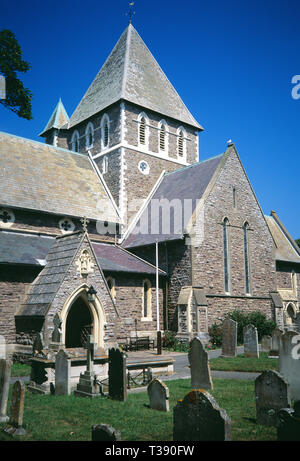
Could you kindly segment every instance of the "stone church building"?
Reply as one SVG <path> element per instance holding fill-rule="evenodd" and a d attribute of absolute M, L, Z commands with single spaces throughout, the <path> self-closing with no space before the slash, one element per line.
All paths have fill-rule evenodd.
<path fill-rule="evenodd" d="M 99 347 L 106 348 L 134 335 L 156 337 L 156 330 L 174 330 L 182 340 L 188 340 L 198 333 L 207 334 L 210 325 L 220 320 L 229 312 L 237 308 L 247 312 L 259 310 L 282 326 L 292 323 L 299 310 L 300 270 L 300 250 L 276 214 L 264 215 L 234 145 L 229 143 L 224 153 L 199 162 L 199 136 L 204 129 L 193 117 L 133 26 L 129 24 L 70 118 L 60 100 L 41 135 L 45 141 L 41 143 L 0 132 L 0 335 L 4 336 L 12 351 L 30 350 L 36 335 L 40 333 L 46 346 L 58 341 L 67 348 L 80 347 L 86 332 L 92 333 Z"/>

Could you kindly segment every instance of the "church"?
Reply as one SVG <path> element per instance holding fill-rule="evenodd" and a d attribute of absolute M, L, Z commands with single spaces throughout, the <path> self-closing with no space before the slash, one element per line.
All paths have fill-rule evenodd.
<path fill-rule="evenodd" d="M 148 336 L 156 340 L 156 331 L 174 331 L 180 340 L 189 342 L 197 333 L 207 339 L 209 327 L 236 309 L 248 312 L 259 310 L 282 327 L 291 325 L 299 310 L 300 286 L 300 249 L 274 211 L 268 217 L 263 212 L 233 143 L 229 142 L 223 153 L 215 153 L 209 160 L 199 161 L 199 137 L 204 129 L 189 111 L 134 27 L 130 22 L 70 118 L 61 99 L 40 135 L 44 139 L 39 142 L 0 132 L 0 332 L 13 354 L 29 353 L 38 334 L 47 348 L 54 342 L 65 348 L 81 347 L 87 334 L 92 334 L 99 348 L 106 349 L 134 336 Z"/>

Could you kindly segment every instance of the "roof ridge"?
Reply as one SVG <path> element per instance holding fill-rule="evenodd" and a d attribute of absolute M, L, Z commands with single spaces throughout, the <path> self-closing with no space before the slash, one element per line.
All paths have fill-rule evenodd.
<path fill-rule="evenodd" d="M 204 160 L 200 161 L 202 162 L 197 162 L 190 165 L 185 166 L 181 168 L 166 173 L 165 176 L 170 176 L 168 175 L 174 174 L 178 172 L 180 172 L 186 169 L 198 166 L 203 164 L 209 161 L 219 158 L 223 157 L 225 153 L 222 153 Z"/>

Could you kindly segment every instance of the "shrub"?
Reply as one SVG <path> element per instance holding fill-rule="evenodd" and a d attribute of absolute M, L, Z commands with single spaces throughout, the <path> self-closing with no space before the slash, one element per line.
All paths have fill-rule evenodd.
<path fill-rule="evenodd" d="M 166 331 L 163 338 L 163 347 L 167 349 L 170 349 L 176 352 L 188 352 L 189 348 L 189 345 L 181 341 L 176 338 L 176 333 L 171 331 Z"/>
<path fill-rule="evenodd" d="M 213 348 L 216 348 L 221 347 L 222 343 L 222 324 L 219 324 L 215 323 L 209 328 L 210 344 Z"/>
<path fill-rule="evenodd" d="M 243 331 L 244 327 L 250 324 L 254 325 L 257 329 L 258 333 L 258 339 L 260 340 L 265 335 L 271 335 L 273 330 L 276 328 L 276 324 L 273 320 L 267 319 L 266 315 L 259 311 L 255 311 L 248 314 L 244 313 L 240 310 L 236 310 L 231 313 L 227 316 L 238 323 L 238 329 L 237 340 L 238 344 L 243 344 Z"/>

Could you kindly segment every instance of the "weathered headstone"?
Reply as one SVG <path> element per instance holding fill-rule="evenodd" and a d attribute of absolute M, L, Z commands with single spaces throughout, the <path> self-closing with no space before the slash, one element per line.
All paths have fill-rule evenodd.
<path fill-rule="evenodd" d="M 126 356 L 118 349 L 111 348 L 113 349 L 109 349 L 109 373 L 108 371 L 109 379 L 109 398 L 122 401 L 126 401 L 127 397 L 126 367 Z"/>
<path fill-rule="evenodd" d="M 277 427 L 278 423 L 278 412 L 283 408 L 288 408 L 291 404 L 289 386 L 285 379 L 277 372 L 273 370 L 267 370 L 257 377 L 255 381 L 256 409 L 257 424 Z"/>
<path fill-rule="evenodd" d="M 289 331 L 280 336 L 279 345 L 279 371 L 282 376 L 284 376 L 290 387 L 291 399 L 296 401 L 300 400 L 300 364 L 299 345 L 296 344 L 300 341 L 300 337 L 297 332 L 293 331 Z"/>
<path fill-rule="evenodd" d="M 56 356 L 55 365 L 55 395 L 71 395 L 71 362 L 68 356 L 64 350 L 60 350 Z"/>
<path fill-rule="evenodd" d="M 259 356 L 258 337 L 257 328 L 250 324 L 243 329 L 244 345 L 244 353 L 245 357 L 251 357 L 258 358 Z"/>
<path fill-rule="evenodd" d="M 78 388 L 74 391 L 74 395 L 81 397 L 88 397 L 92 398 L 97 397 L 103 395 L 102 388 L 101 384 L 97 382 L 97 378 L 94 372 L 93 366 L 94 362 L 94 355 L 96 351 L 97 347 L 95 343 L 94 344 L 94 339 L 92 335 L 89 335 L 86 345 L 87 351 L 87 368 L 85 372 L 80 374 L 79 384 L 78 382 L 77 387 Z"/>
<path fill-rule="evenodd" d="M 263 336 L 261 342 L 261 351 L 269 353 L 272 347 L 272 337 L 270 336 Z"/>
<path fill-rule="evenodd" d="M 45 349 L 44 345 L 43 336 L 41 332 L 35 336 L 35 338 L 33 344 L 33 356 L 36 357 L 40 357 L 38 356 L 44 357 L 45 355 Z"/>
<path fill-rule="evenodd" d="M 150 403 L 150 408 L 156 410 L 168 412 L 169 410 L 169 390 L 167 386 L 160 380 L 156 378 L 152 380 L 147 389 Z"/>
<path fill-rule="evenodd" d="M 195 390 L 187 394 L 183 400 L 178 402 L 174 409 L 173 441 L 229 441 L 231 438 L 230 421 L 225 410 L 220 409 L 216 401 L 209 393 L 204 391 Z"/>
<path fill-rule="evenodd" d="M 298 401 L 294 404 L 294 409 L 288 408 L 281 409 L 278 414 L 277 440 L 280 441 L 300 441 L 300 402 Z"/>
<path fill-rule="evenodd" d="M 14 383 L 12 394 L 12 399 L 10 409 L 10 416 L 8 424 L 9 425 L 4 428 L 4 432 L 13 437 L 25 435 L 26 433 L 25 429 L 22 427 L 23 423 L 24 404 L 25 396 L 25 387 L 24 383 L 19 380 Z"/>
<path fill-rule="evenodd" d="M 0 423 L 6 422 L 10 419 L 9 418 L 6 413 L 7 409 L 7 405 L 9 392 L 9 389 L 11 373 L 12 362 L 9 360 L 1 359 L 0 362 Z"/>
<path fill-rule="evenodd" d="M 195 337 L 190 343 L 190 348 L 188 356 L 189 361 L 190 365 L 191 375 L 191 385 L 192 389 L 213 389 L 213 384 L 210 370 L 208 354 L 205 350 L 203 345 L 199 338 Z"/>
<path fill-rule="evenodd" d="M 112 442 L 121 441 L 121 433 L 110 426 L 106 424 L 100 424 L 98 425 L 94 425 L 92 428 L 92 441 Z"/>
<path fill-rule="evenodd" d="M 279 328 L 275 328 L 272 333 L 272 337 L 271 352 L 270 350 L 269 356 L 270 358 L 279 356 L 279 340 L 281 336 L 284 332 L 283 330 Z"/>
<path fill-rule="evenodd" d="M 59 343 L 61 342 L 62 334 L 61 326 L 62 324 L 61 320 L 58 314 L 56 313 L 53 321 L 54 327 L 53 333 L 52 334 L 52 338 L 51 338 L 53 343 Z"/>
<path fill-rule="evenodd" d="M 229 318 L 226 318 L 223 323 L 222 328 L 222 356 L 227 357 L 236 357 L 237 353 L 237 331 L 238 323 L 233 320 Z"/>
<path fill-rule="evenodd" d="M 6 341 L 4 336 L 0 335 L 0 359 L 6 359 Z"/>

